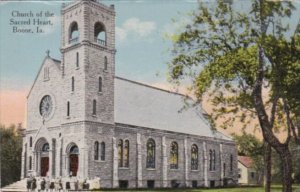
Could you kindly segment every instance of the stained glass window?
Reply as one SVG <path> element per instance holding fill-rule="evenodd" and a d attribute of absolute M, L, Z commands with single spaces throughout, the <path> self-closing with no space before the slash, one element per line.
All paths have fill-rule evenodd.
<path fill-rule="evenodd" d="M 212 153 L 212 159 L 213 165 L 212 170 L 216 170 L 216 157 L 215 150 L 213 150 Z"/>
<path fill-rule="evenodd" d="M 147 142 L 147 157 L 146 168 L 155 168 L 155 141 L 153 139 L 149 139 Z"/>
<path fill-rule="evenodd" d="M 178 144 L 176 142 L 172 142 L 171 146 L 170 155 L 170 168 L 173 169 L 178 169 Z"/>
<path fill-rule="evenodd" d="M 129 167 L 129 141 L 127 140 L 125 140 L 124 153 L 124 167 Z"/>
<path fill-rule="evenodd" d="M 198 170 L 198 149 L 197 145 L 193 144 L 191 148 L 191 169 L 194 170 Z"/>
<path fill-rule="evenodd" d="M 120 139 L 118 143 L 118 163 L 119 167 L 123 167 L 123 141 Z"/>

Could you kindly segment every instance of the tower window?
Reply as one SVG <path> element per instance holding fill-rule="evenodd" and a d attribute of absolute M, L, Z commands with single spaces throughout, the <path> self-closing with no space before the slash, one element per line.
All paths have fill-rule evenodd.
<path fill-rule="evenodd" d="M 102 77 L 99 77 L 99 78 L 98 82 L 99 80 L 98 85 L 98 91 L 101 92 L 102 92 Z"/>
<path fill-rule="evenodd" d="M 106 46 L 106 34 L 105 27 L 102 23 L 98 22 L 96 22 L 94 28 L 94 34 L 95 42 L 96 42 L 101 45 Z"/>
<path fill-rule="evenodd" d="M 99 143 L 97 140 L 94 144 L 94 160 L 98 160 L 99 158 Z"/>
<path fill-rule="evenodd" d="M 95 99 L 94 101 L 93 99 L 93 115 L 96 115 L 96 104 L 97 104 Z"/>
<path fill-rule="evenodd" d="M 104 70 L 107 70 L 108 68 L 108 61 L 106 55 L 104 58 Z"/>
<path fill-rule="evenodd" d="M 78 69 L 79 65 L 79 53 L 77 51 L 76 56 L 76 66 Z"/>
<path fill-rule="evenodd" d="M 72 92 L 74 92 L 75 86 L 75 81 L 74 77 L 72 77 L 72 81 L 71 85 L 72 89 L 71 87 Z"/>
<path fill-rule="evenodd" d="M 67 105 L 67 115 L 69 118 L 70 114 L 70 102 L 68 100 Z"/>
<path fill-rule="evenodd" d="M 30 137 L 29 142 L 29 147 L 32 147 L 32 137 Z"/>
<path fill-rule="evenodd" d="M 69 43 L 72 44 L 77 43 L 79 40 L 79 33 L 78 26 L 77 22 L 73 22 L 70 26 L 69 33 Z"/>

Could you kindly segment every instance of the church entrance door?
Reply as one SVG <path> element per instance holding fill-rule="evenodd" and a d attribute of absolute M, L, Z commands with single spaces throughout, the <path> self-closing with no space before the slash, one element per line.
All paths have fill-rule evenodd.
<path fill-rule="evenodd" d="M 42 157 L 41 160 L 41 176 L 43 177 L 47 176 L 47 172 L 49 171 L 49 157 Z"/>
<path fill-rule="evenodd" d="M 77 176 L 78 166 L 78 155 L 76 154 L 71 154 L 70 157 L 70 174 L 73 176 Z"/>
<path fill-rule="evenodd" d="M 73 145 L 70 150 L 69 155 L 69 172 L 71 176 L 77 176 L 78 169 L 79 165 L 79 150 L 77 146 L 78 145 Z"/>

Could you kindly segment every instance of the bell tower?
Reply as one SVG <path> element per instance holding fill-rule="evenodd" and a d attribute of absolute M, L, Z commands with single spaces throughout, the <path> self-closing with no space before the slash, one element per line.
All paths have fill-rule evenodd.
<path fill-rule="evenodd" d="M 63 79 L 62 97 L 64 98 L 65 103 L 61 110 L 63 115 L 65 114 L 67 122 L 82 121 L 91 121 L 112 124 L 114 123 L 114 84 L 115 62 L 115 13 L 113 5 L 109 6 L 105 5 L 94 0 L 80 0 L 69 4 L 64 4 L 61 12 L 62 18 L 61 23 L 62 27 L 61 36 L 61 51 L 62 55 L 61 68 Z"/>

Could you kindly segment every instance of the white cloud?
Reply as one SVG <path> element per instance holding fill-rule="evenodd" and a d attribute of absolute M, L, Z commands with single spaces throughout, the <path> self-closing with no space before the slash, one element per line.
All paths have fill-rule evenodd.
<path fill-rule="evenodd" d="M 116 34 L 118 39 L 122 41 L 126 39 L 127 35 L 127 33 L 125 29 L 118 27 L 116 27 Z"/>
<path fill-rule="evenodd" d="M 133 17 L 128 19 L 123 23 L 121 27 L 116 27 L 116 33 L 117 37 L 120 41 L 124 41 L 128 36 L 130 34 L 140 37 L 148 37 L 152 32 L 156 30 L 156 23 L 152 21 L 142 21 L 138 18 Z"/>
<path fill-rule="evenodd" d="M 47 35 L 52 33 L 57 29 L 60 27 L 60 17 L 58 16 L 54 16 L 49 19 L 53 25 L 48 25 L 40 27 L 41 28 L 43 29 L 44 33 L 41 34 Z"/>

